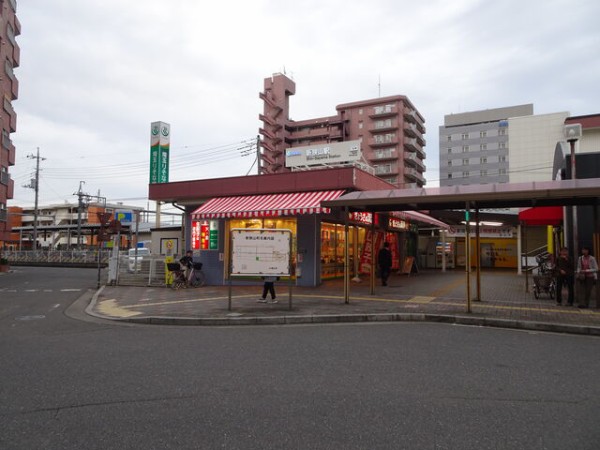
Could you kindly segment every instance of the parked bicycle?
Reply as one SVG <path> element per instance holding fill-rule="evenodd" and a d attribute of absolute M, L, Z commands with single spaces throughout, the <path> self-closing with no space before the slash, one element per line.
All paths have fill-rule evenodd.
<path fill-rule="evenodd" d="M 190 268 L 186 279 L 186 270 L 182 268 L 179 263 L 167 263 L 167 269 L 173 274 L 173 278 L 171 282 L 171 287 L 176 290 L 181 288 L 194 287 L 201 287 L 205 285 L 205 276 L 202 270 L 202 263 L 193 263 L 191 268 Z"/>

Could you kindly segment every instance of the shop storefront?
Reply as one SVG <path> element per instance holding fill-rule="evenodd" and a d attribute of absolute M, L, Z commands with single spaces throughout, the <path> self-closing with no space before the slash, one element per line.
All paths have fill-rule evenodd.
<path fill-rule="evenodd" d="M 416 235 L 417 227 L 408 220 L 411 213 L 384 214 L 352 213 L 346 219 L 341 211 L 336 212 L 305 203 L 298 208 L 281 208 L 276 201 L 259 201 L 253 195 L 242 198 L 215 198 L 193 211 L 191 215 L 191 236 L 192 248 L 206 265 L 207 270 L 222 268 L 215 272 L 212 281 L 226 282 L 229 253 L 227 237 L 232 229 L 290 229 L 292 236 L 292 253 L 295 283 L 299 285 L 314 286 L 328 279 L 344 277 L 344 253 L 348 248 L 350 274 L 353 278 L 370 274 L 373 259 L 371 253 L 374 238 L 375 254 L 385 241 L 390 243 L 394 263 L 393 269 L 399 269 L 403 258 L 408 254 Z M 315 201 L 324 196 L 340 196 L 340 192 L 315 192 Z M 344 228 L 347 221 L 348 234 Z"/>
<path fill-rule="evenodd" d="M 514 227 L 506 226 L 491 227 L 481 226 L 480 231 L 479 253 L 477 247 L 475 237 L 473 231 L 470 235 L 471 245 L 471 259 L 473 266 L 479 257 L 482 268 L 507 268 L 516 269 L 518 262 L 518 246 L 517 231 Z M 465 240 L 465 226 L 454 228 L 446 234 L 450 242 L 455 243 L 455 251 L 456 265 L 464 267 L 466 263 Z"/>
<path fill-rule="evenodd" d="M 354 277 L 370 274 L 372 243 L 375 239 L 375 254 L 385 240 L 391 243 L 396 264 L 400 266 L 401 258 L 416 251 L 416 223 L 441 223 L 418 212 L 377 214 L 373 219 L 372 213 L 354 213 L 346 217 L 341 209 L 332 211 L 321 206 L 321 202 L 336 199 L 350 191 L 374 189 L 390 189 L 390 184 L 357 168 L 346 167 L 300 172 L 290 172 L 278 174 L 201 180 L 150 185 L 150 197 L 158 201 L 176 203 L 186 209 L 182 250 L 190 248 L 202 262 L 208 285 L 228 283 L 230 229 L 238 228 L 287 229 L 291 231 L 293 248 L 292 253 L 295 283 L 304 286 L 318 286 L 323 280 L 344 276 L 344 250 L 348 248 L 350 275 Z"/>

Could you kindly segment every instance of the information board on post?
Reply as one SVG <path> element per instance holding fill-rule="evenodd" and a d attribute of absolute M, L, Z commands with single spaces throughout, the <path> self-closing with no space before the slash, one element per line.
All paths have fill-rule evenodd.
<path fill-rule="evenodd" d="M 230 276 L 281 276 L 286 277 L 291 276 L 291 254 L 292 234 L 291 230 L 285 229 L 231 229 L 230 263 Z"/>

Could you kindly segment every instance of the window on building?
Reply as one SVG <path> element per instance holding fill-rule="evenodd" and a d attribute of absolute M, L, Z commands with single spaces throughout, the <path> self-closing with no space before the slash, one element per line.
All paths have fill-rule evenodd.
<path fill-rule="evenodd" d="M 448 154 L 451 154 L 452 152 L 452 148 L 448 148 L 447 151 Z"/>
<path fill-rule="evenodd" d="M 482 177 L 486 177 L 487 175 L 487 170 L 481 170 L 480 172 L 480 176 Z"/>
<path fill-rule="evenodd" d="M 452 179 L 452 173 L 448 173 L 448 179 Z"/>
<path fill-rule="evenodd" d="M 374 114 L 381 114 L 388 113 L 392 112 L 392 110 L 394 106 L 393 104 L 386 104 L 388 105 L 375 106 L 374 109 Z"/>
<path fill-rule="evenodd" d="M 502 136 L 506 135 L 506 129 L 504 128 L 500 128 L 498 134 Z"/>
<path fill-rule="evenodd" d="M 485 157 L 481 157 L 480 159 L 480 163 L 483 164 L 487 163 L 487 158 Z"/>
<path fill-rule="evenodd" d="M 363 128 L 363 123 L 364 122 L 360 121 L 358 123 L 358 128 L 361 129 Z"/>
<path fill-rule="evenodd" d="M 392 165 L 390 164 L 383 164 L 381 165 L 376 165 L 374 166 L 375 170 L 375 174 L 379 175 L 382 174 L 387 174 L 392 172 Z"/>
<path fill-rule="evenodd" d="M 13 46 L 17 46 L 14 31 L 14 29 L 10 23 L 8 23 L 7 26 L 6 30 L 6 34 L 9 40 L 12 44 Z"/>
<path fill-rule="evenodd" d="M 379 149 L 375 151 L 375 158 L 378 159 L 391 158 L 393 155 L 395 148 L 391 148 Z"/>
<path fill-rule="evenodd" d="M 500 157 L 499 155 L 499 162 L 506 162 L 506 156 L 501 155 Z"/>
<path fill-rule="evenodd" d="M 480 150 L 485 151 L 483 150 L 487 150 L 487 144 L 480 144 Z"/>
<path fill-rule="evenodd" d="M 392 126 L 392 120 L 390 119 L 387 119 L 383 120 L 378 120 L 374 122 L 375 128 L 378 129 L 384 128 L 388 128 Z"/>
<path fill-rule="evenodd" d="M 469 159 L 463 159 L 462 161 L 462 165 L 469 165 Z"/>
<path fill-rule="evenodd" d="M 485 131 L 480 131 L 480 138 L 485 138 L 487 136 L 487 132 Z"/>
<path fill-rule="evenodd" d="M 463 146 L 462 148 L 462 152 L 464 153 L 469 151 L 469 146 Z"/>
<path fill-rule="evenodd" d="M 462 173 L 462 177 L 464 178 L 468 178 L 469 176 L 469 172 L 467 171 L 463 171 Z"/>
<path fill-rule="evenodd" d="M 504 168 L 500 168 L 499 170 L 499 174 L 501 175 L 505 175 L 506 173 L 506 169 Z"/>
<path fill-rule="evenodd" d="M 9 61 L 11 60 L 6 59 L 5 62 L 5 72 L 7 76 L 11 79 L 14 79 L 13 67 L 11 62 Z"/>
<path fill-rule="evenodd" d="M 504 142 L 500 142 L 499 144 L 499 148 L 501 149 L 505 149 L 506 147 L 506 143 Z"/>
<path fill-rule="evenodd" d="M 463 133 L 462 136 L 462 140 L 465 140 L 469 138 L 469 134 L 467 133 Z"/>
<path fill-rule="evenodd" d="M 447 141 L 452 141 L 452 136 L 450 135 L 447 136 Z"/>
<path fill-rule="evenodd" d="M 397 177 L 393 177 L 391 178 L 387 178 L 383 180 L 386 181 L 391 184 L 396 184 L 397 182 Z"/>
<path fill-rule="evenodd" d="M 451 166 L 452 166 L 452 161 L 450 160 L 448 160 L 448 164 L 446 165 Z"/>
<path fill-rule="evenodd" d="M 386 133 L 388 134 L 379 135 L 375 135 L 374 137 L 375 143 L 392 143 L 395 138 L 395 133 Z"/>

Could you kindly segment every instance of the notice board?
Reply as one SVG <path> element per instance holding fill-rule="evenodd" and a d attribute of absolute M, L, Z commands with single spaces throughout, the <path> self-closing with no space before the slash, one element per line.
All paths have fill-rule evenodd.
<path fill-rule="evenodd" d="M 287 229 L 232 229 L 230 245 L 230 275 L 235 276 L 291 276 L 291 254 L 292 232 Z"/>

